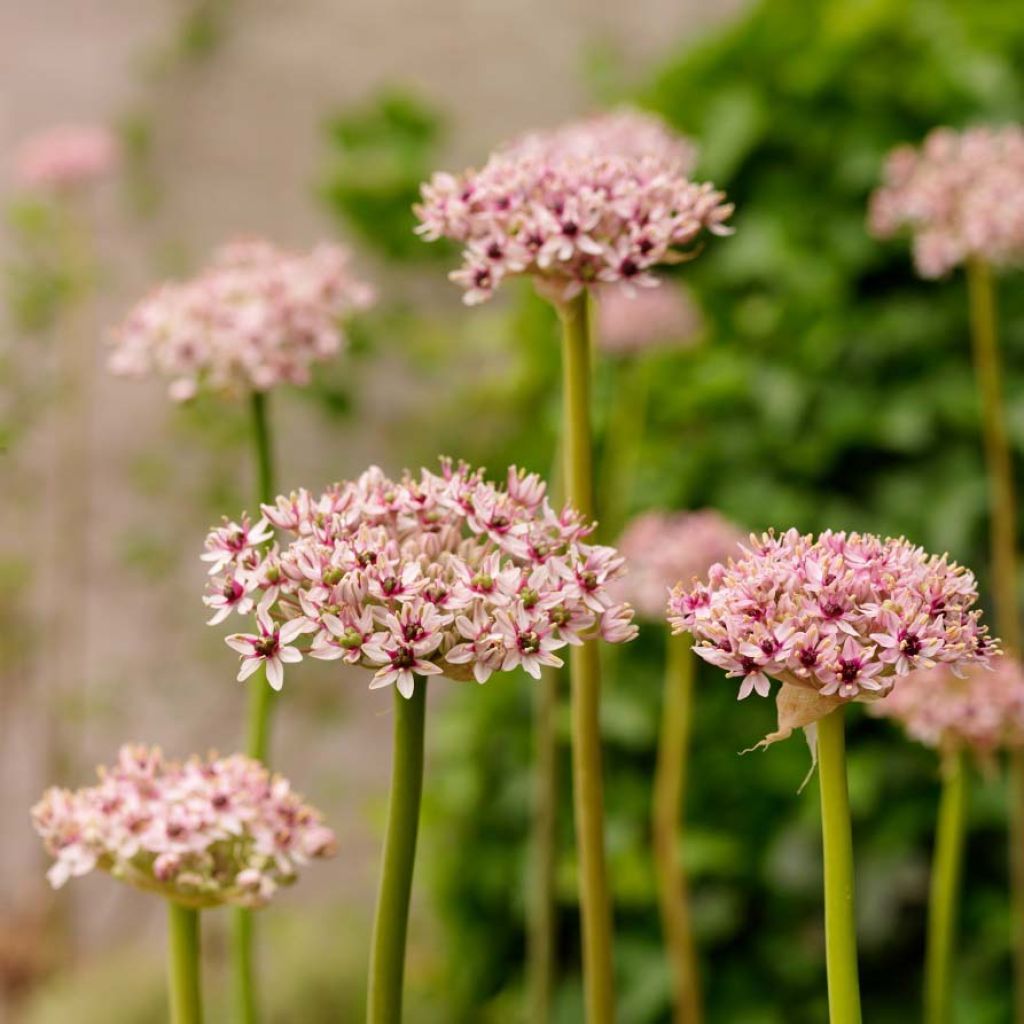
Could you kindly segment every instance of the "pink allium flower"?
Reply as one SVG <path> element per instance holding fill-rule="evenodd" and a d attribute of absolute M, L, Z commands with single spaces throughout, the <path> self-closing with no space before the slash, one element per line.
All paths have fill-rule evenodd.
<path fill-rule="evenodd" d="M 372 688 L 394 685 L 406 697 L 413 694 L 415 676 L 439 675 L 485 682 L 493 673 L 521 667 L 537 678 L 543 665 L 561 665 L 556 650 L 598 635 L 610 642 L 625 642 L 637 635 L 630 606 L 614 602 L 609 585 L 622 573 L 623 560 L 614 549 L 585 543 L 592 527 L 570 508 L 557 513 L 548 504 L 540 477 L 510 469 L 505 489 L 488 482 L 481 473 L 443 459 L 440 474 L 425 470 L 393 482 L 374 466 L 356 480 L 335 484 L 318 497 L 301 490 L 262 507 L 265 519 L 252 528 L 246 519 L 211 532 L 206 555 L 216 566 L 205 601 L 220 622 L 224 608 L 247 614 L 257 605 L 255 630 L 227 638 L 243 657 L 240 680 L 266 662 L 270 685 L 280 689 L 284 663 L 298 661 L 303 655 L 373 668 Z M 267 522 L 289 536 L 285 546 L 262 547 Z"/>
<path fill-rule="evenodd" d="M 352 275 L 349 252 L 339 245 L 321 244 L 308 253 L 285 252 L 262 240 L 230 244 L 218 250 L 213 265 L 190 281 L 165 283 L 137 305 L 114 334 L 109 366 L 116 375 L 139 376 L 154 372 L 170 378 L 169 395 L 180 402 L 192 398 L 200 389 L 221 392 L 266 391 L 282 383 L 305 385 L 310 381 L 312 365 L 333 359 L 346 344 L 341 319 L 372 304 L 374 291 Z"/>
<path fill-rule="evenodd" d="M 120 149 L 116 136 L 104 125 L 63 125 L 44 131 L 26 140 L 17 151 L 15 158 L 15 172 L 18 183 L 27 188 L 43 188 L 66 189 L 92 182 L 111 174 L 119 159 Z"/>
<path fill-rule="evenodd" d="M 176 762 L 165 760 L 159 748 L 123 745 L 115 766 L 99 770 L 99 784 L 74 791 L 52 787 L 32 810 L 33 825 L 56 860 L 47 875 L 55 889 L 71 878 L 99 869 L 133 885 L 196 908 L 227 904 L 255 907 L 265 904 L 280 886 L 294 882 L 299 868 L 313 859 L 333 855 L 336 836 L 324 825 L 320 813 L 303 802 L 282 776 L 270 774 L 260 763 L 241 755 Z"/>
<path fill-rule="evenodd" d="M 548 134 L 527 136 L 495 152 L 483 168 L 458 175 L 438 173 L 422 189 L 422 202 L 415 211 L 421 222 L 416 231 L 429 241 L 445 237 L 464 244 L 463 265 L 449 276 L 464 288 L 467 305 L 486 301 L 505 277 L 528 274 L 559 300 L 568 300 L 589 284 L 624 282 L 631 286 L 657 286 L 658 280 L 649 273 L 654 266 L 687 258 L 681 250 L 694 245 L 705 231 L 722 236 L 732 231 L 724 224 L 734 209 L 711 184 L 696 184 L 687 179 L 693 148 L 647 115 L 621 113 L 572 124 Z"/>
<path fill-rule="evenodd" d="M 1017 660 L 1007 655 L 992 658 L 989 669 L 972 668 L 959 677 L 945 666 L 911 672 L 884 698 L 870 706 L 873 714 L 894 719 L 902 725 L 910 737 L 929 747 L 950 750 L 966 747 L 983 756 L 989 756 L 1001 748 L 1024 746 L 1024 671 Z"/>
<path fill-rule="evenodd" d="M 994 647 L 978 611 L 971 609 L 978 597 L 973 575 L 944 556 L 932 556 L 904 539 L 884 541 L 872 535 L 827 531 L 817 538 L 791 530 L 781 535 L 752 536 L 742 559 L 712 566 L 706 582 L 688 589 L 680 585 L 670 595 L 669 620 L 676 630 L 693 633 L 696 654 L 740 681 L 740 700 L 754 692 L 767 697 L 770 677 L 841 700 L 881 696 L 912 669 L 943 664 L 955 672 L 986 663 Z"/>
<path fill-rule="evenodd" d="M 700 311 L 688 292 L 672 284 L 650 289 L 635 290 L 626 284 L 604 286 L 595 291 L 597 319 L 597 341 L 606 352 L 617 355 L 632 355 L 654 347 L 687 347 L 697 339 L 703 325 Z"/>
<path fill-rule="evenodd" d="M 1024 260 L 1024 128 L 1016 124 L 1000 128 L 977 127 L 959 133 L 947 128 L 935 129 L 927 136 L 920 150 L 904 145 L 893 151 L 886 162 L 884 183 L 871 197 L 869 224 L 873 234 L 885 238 L 905 229 L 913 233 L 914 261 L 921 276 L 936 279 L 973 256 L 999 266 Z"/>
<path fill-rule="evenodd" d="M 644 618 L 657 619 L 663 615 L 669 592 L 680 580 L 693 581 L 706 574 L 711 565 L 739 553 L 738 546 L 745 535 L 713 509 L 691 512 L 650 511 L 639 515 L 628 524 L 617 545 L 626 563 L 626 573 L 615 585 L 615 592 L 631 603 Z"/>

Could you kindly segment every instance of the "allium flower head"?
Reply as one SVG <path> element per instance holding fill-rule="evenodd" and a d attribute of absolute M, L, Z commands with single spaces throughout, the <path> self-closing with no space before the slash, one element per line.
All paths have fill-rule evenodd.
<path fill-rule="evenodd" d="M 884 184 L 872 195 L 869 222 L 873 234 L 887 238 L 904 229 L 913 233 L 914 260 L 920 275 L 936 279 L 973 256 L 997 265 L 1024 261 L 1024 127 L 1012 125 L 1001 128 L 977 127 L 959 133 L 947 128 L 933 129 L 919 149 L 904 145 L 891 152 L 886 164 Z"/>
<path fill-rule="evenodd" d="M 15 155 L 15 173 L 18 183 L 25 188 L 66 189 L 90 183 L 111 174 L 119 159 L 119 146 L 115 135 L 106 126 L 93 124 L 73 125 L 56 126 L 31 137 L 22 144 Z"/>
<path fill-rule="evenodd" d="M 696 654 L 740 681 L 740 700 L 754 692 L 767 697 L 770 677 L 842 701 L 880 696 L 912 670 L 942 664 L 955 672 L 986 663 L 993 646 L 973 607 L 977 597 L 974 575 L 942 556 L 932 556 L 904 539 L 881 540 L 873 535 L 827 531 L 817 538 L 791 530 L 781 535 L 752 536 L 741 559 L 711 566 L 706 583 L 674 589 L 670 600 L 669 620 L 676 629 L 694 634 Z"/>
<path fill-rule="evenodd" d="M 635 290 L 625 284 L 604 286 L 595 292 L 597 317 L 597 341 L 606 352 L 615 355 L 633 355 L 655 347 L 688 347 L 696 341 L 703 325 L 700 311 L 689 293 L 672 284 L 650 289 Z"/>
<path fill-rule="evenodd" d="M 241 755 L 177 762 L 165 760 L 159 748 L 125 745 L 113 767 L 99 769 L 98 785 L 73 791 L 52 787 L 32 810 L 33 825 L 56 860 L 47 875 L 54 888 L 98 868 L 134 886 L 196 908 L 228 904 L 255 907 L 265 904 L 280 886 L 294 882 L 299 868 L 313 859 L 333 855 L 335 835 L 324 826 L 321 815 L 292 791 L 287 779 L 269 773 L 260 763 Z"/>
<path fill-rule="evenodd" d="M 463 266 L 449 276 L 464 288 L 468 305 L 486 301 L 505 277 L 528 274 L 559 300 L 569 300 L 588 284 L 624 282 L 631 286 L 657 286 L 651 268 L 686 258 L 684 250 L 698 242 L 704 231 L 724 236 L 732 231 L 725 224 L 733 209 L 712 185 L 692 183 L 687 177 L 693 157 L 692 147 L 650 116 L 624 112 L 568 125 L 551 133 L 526 136 L 497 151 L 482 168 L 457 175 L 438 173 L 423 187 L 417 232 L 429 241 L 445 237 L 463 244 Z"/>
<path fill-rule="evenodd" d="M 199 391 L 230 392 L 266 391 L 281 383 L 304 385 L 310 381 L 312 365 L 333 359 L 346 344 L 341 319 L 373 304 L 373 290 L 352 275 L 349 252 L 339 245 L 321 244 L 305 254 L 280 250 L 264 240 L 229 244 L 218 251 L 212 265 L 190 281 L 164 283 L 135 307 L 114 334 L 109 366 L 116 375 L 141 376 L 155 372 L 170 378 L 170 396 L 179 401 L 190 399 Z"/>
<path fill-rule="evenodd" d="M 693 581 L 705 575 L 712 564 L 725 560 L 739 551 L 737 546 L 744 538 L 743 533 L 713 509 L 691 512 L 650 511 L 637 516 L 625 529 L 618 543 L 618 548 L 626 562 L 626 574 L 616 585 L 616 591 L 633 604 L 642 617 L 656 619 L 662 617 L 670 589 L 680 580 Z"/>
<path fill-rule="evenodd" d="M 215 570 L 205 601 L 218 621 L 225 605 L 245 614 L 256 608 L 254 629 L 226 640 L 242 656 L 241 679 L 265 664 L 271 686 L 281 687 L 284 665 L 308 655 L 374 669 L 371 688 L 394 685 L 407 697 L 413 694 L 415 676 L 441 675 L 484 682 L 494 673 L 521 667 L 537 678 L 543 665 L 562 665 L 557 650 L 598 635 L 609 642 L 624 642 L 636 636 L 631 607 L 613 601 L 608 584 L 622 573 L 623 560 L 614 549 L 585 542 L 592 527 L 569 507 L 558 513 L 548 503 L 541 479 L 510 468 L 505 488 L 486 481 L 482 472 L 442 460 L 440 474 L 425 470 L 390 481 L 376 466 L 317 495 L 301 490 L 262 507 L 265 520 L 287 536 L 284 546 L 262 547 L 263 525 L 229 523 L 211 533 L 206 548 Z"/>
<path fill-rule="evenodd" d="M 885 698 L 871 705 L 871 712 L 881 717 L 892 718 L 903 726 L 909 736 L 927 746 L 945 751 L 967 748 L 986 758 L 1000 749 L 1024 746 L 1024 671 L 1017 660 L 1007 655 L 992 658 L 989 669 L 972 668 L 959 677 L 945 666 L 911 672 Z"/>

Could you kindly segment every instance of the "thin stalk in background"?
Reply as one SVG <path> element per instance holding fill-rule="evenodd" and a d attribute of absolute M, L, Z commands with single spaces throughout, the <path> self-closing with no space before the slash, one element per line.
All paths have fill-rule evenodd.
<path fill-rule="evenodd" d="M 1017 584 L 1017 526 L 1013 460 L 1006 424 L 1001 385 L 1002 369 L 997 339 L 995 284 L 991 268 L 983 259 L 974 258 L 967 262 L 967 273 L 973 357 L 981 407 L 983 440 L 990 499 L 990 569 L 996 609 L 997 628 L 1006 651 L 1015 656 L 1020 656 L 1020 614 Z M 1011 753 L 1010 821 L 1011 919 L 1013 923 L 1014 1004 L 1016 1024 L 1024 1024 L 1024 751 L 1017 749 Z"/>
<path fill-rule="evenodd" d="M 861 1024 L 855 918 L 853 852 L 846 769 L 844 723 L 844 708 L 840 707 L 817 722 L 817 737 L 823 844 L 825 921 L 829 1016 L 830 1024 Z"/>
<path fill-rule="evenodd" d="M 600 696 L 599 648 L 595 640 L 570 648 L 570 669 L 574 798 L 582 922 L 586 1021 L 590 1024 L 611 1024 L 615 1017 L 612 948 L 612 914 L 605 859 L 602 760 L 599 714 Z M 590 353 L 587 296 L 585 292 L 558 307 L 563 339 L 563 441 L 566 498 L 587 517 L 593 517 L 593 484 L 590 379 Z"/>
<path fill-rule="evenodd" d="M 382 867 L 372 936 L 367 1003 L 367 1024 L 401 1024 L 403 985 L 409 908 L 414 867 L 423 777 L 426 698 L 426 679 L 416 678 L 413 696 L 407 699 L 395 691 L 395 712 L 392 774 Z"/>
<path fill-rule="evenodd" d="M 671 971 L 674 1000 L 674 1021 L 678 1024 L 700 1024 L 702 1017 L 701 995 L 696 951 L 692 929 L 688 880 L 679 856 L 679 842 L 684 833 L 684 805 L 688 774 L 689 741 L 691 732 L 695 659 L 690 650 L 690 637 L 686 634 L 667 636 L 666 671 L 655 777 L 652 818 L 654 855 L 662 929 Z"/>
<path fill-rule="evenodd" d="M 202 1024 L 203 1017 L 201 996 L 199 911 L 168 899 L 168 947 L 170 1024 Z"/>
<path fill-rule="evenodd" d="M 234 1003 L 239 1024 L 255 1024 L 260 1018 L 257 1001 L 254 964 L 254 933 L 252 911 L 241 908 L 232 911 L 232 944 Z M 276 695 L 266 680 L 265 671 L 259 670 L 249 680 L 247 737 L 246 750 L 248 755 L 268 765 L 271 717 Z M 254 391 L 251 397 L 251 419 L 257 483 L 257 505 L 272 502 L 274 497 L 273 453 L 266 394 Z M 259 516 L 258 506 L 253 515 Z"/>
<path fill-rule="evenodd" d="M 925 980 L 925 1024 L 948 1024 L 951 1020 L 951 1004 L 953 965 L 965 835 L 965 813 L 967 798 L 967 772 L 963 751 L 957 751 L 944 757 L 942 768 L 942 785 L 931 874 Z"/>

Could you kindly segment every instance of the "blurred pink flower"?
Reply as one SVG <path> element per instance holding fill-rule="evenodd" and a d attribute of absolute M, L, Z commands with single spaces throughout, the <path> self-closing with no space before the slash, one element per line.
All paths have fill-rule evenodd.
<path fill-rule="evenodd" d="M 561 665 L 556 650 L 599 635 L 609 642 L 625 642 L 637 635 L 630 606 L 614 602 L 609 585 L 622 573 L 623 560 L 614 549 L 584 542 L 592 527 L 568 507 L 558 514 L 549 507 L 541 478 L 510 468 L 505 489 L 488 482 L 481 472 L 443 460 L 439 474 L 425 470 L 393 482 L 374 466 L 356 480 L 335 484 L 318 497 L 301 490 L 262 508 L 265 519 L 290 536 L 286 547 L 263 549 L 263 525 L 229 524 L 210 533 L 206 555 L 217 567 L 204 600 L 220 622 L 233 609 L 247 615 L 257 601 L 256 630 L 227 639 L 243 657 L 241 679 L 266 662 L 271 685 L 280 686 L 283 662 L 298 661 L 303 653 L 322 660 L 341 660 L 375 670 L 371 688 L 394 685 L 406 697 L 413 695 L 414 677 L 438 674 L 484 683 L 493 673 L 518 668 L 538 677 L 542 665 Z M 309 632 L 313 638 L 301 651 L 294 643 Z"/>
<path fill-rule="evenodd" d="M 948 128 L 933 129 L 919 150 L 904 145 L 891 152 L 886 164 L 884 184 L 872 194 L 868 224 L 874 234 L 885 239 L 904 229 L 912 232 L 915 264 L 922 277 L 937 278 L 971 257 L 979 257 L 997 266 L 1024 260 L 1024 128 L 1016 124 L 1000 128 L 978 127 L 958 133 Z"/>
<path fill-rule="evenodd" d="M 90 183 L 107 176 L 115 169 L 120 157 L 119 143 L 113 132 L 105 126 L 92 124 L 74 125 L 69 124 L 52 128 L 31 137 L 20 146 L 15 155 L 15 176 L 20 185 L 27 188 L 42 188 L 65 189 Z"/>
<path fill-rule="evenodd" d="M 692 512 L 674 512 L 652 511 L 639 515 L 628 524 L 618 542 L 618 548 L 626 563 L 626 574 L 615 583 L 615 592 L 635 607 L 641 616 L 653 620 L 663 617 L 670 590 L 680 581 L 691 581 L 704 576 L 711 565 L 741 552 L 738 546 L 746 535 L 714 510 L 701 510 Z"/>
<path fill-rule="evenodd" d="M 140 302 L 114 334 L 109 366 L 114 374 L 138 377 L 154 372 L 170 378 L 169 394 L 177 401 L 189 400 L 202 389 L 217 392 L 266 391 L 282 383 L 308 385 L 313 364 L 328 361 L 340 352 L 346 341 L 340 320 L 373 304 L 374 291 L 351 274 L 349 251 L 339 245 L 321 244 L 306 254 L 281 250 L 262 240 L 230 244 L 218 250 L 213 265 L 190 281 L 165 283 Z"/>
<path fill-rule="evenodd" d="M 312 859 L 333 855 L 336 836 L 324 825 L 320 813 L 303 802 L 282 776 L 270 774 L 260 763 L 241 755 L 203 760 L 195 756 L 182 763 L 165 760 L 159 748 L 125 745 L 114 767 L 99 770 L 99 784 L 72 792 L 52 787 L 32 810 L 33 824 L 55 861 L 47 876 L 56 889 L 70 878 L 99 869 L 140 888 L 197 908 L 226 904 L 263 906 L 279 887 L 295 881 L 298 868 Z"/>
<path fill-rule="evenodd" d="M 977 597 L 974 575 L 944 557 L 932 556 L 904 539 L 882 540 L 874 535 L 826 531 L 817 538 L 792 531 L 752 536 L 740 560 L 711 566 L 707 581 L 689 589 L 680 583 L 670 598 L 669 620 L 676 630 L 694 634 L 696 654 L 741 680 L 740 700 L 754 691 L 767 697 L 770 677 L 842 700 L 880 696 L 914 668 L 943 664 L 956 671 L 987 663 L 994 646 L 974 607 Z"/>
<path fill-rule="evenodd" d="M 595 291 L 597 320 L 597 341 L 606 352 L 618 355 L 630 355 L 655 347 L 686 347 L 695 343 L 703 325 L 700 312 L 689 292 L 673 284 L 665 284 L 657 288 L 636 290 L 620 284 L 601 287 Z"/>
<path fill-rule="evenodd" d="M 946 751 L 967 748 L 984 757 L 1004 748 L 1024 746 L 1024 671 L 1017 660 L 1007 655 L 992 658 L 989 668 L 971 668 L 959 676 L 947 666 L 918 670 L 907 675 L 893 691 L 869 708 L 874 715 L 893 719 L 901 724 L 909 736 L 927 746 Z"/>
<path fill-rule="evenodd" d="M 422 203 L 415 208 L 421 222 L 417 230 L 428 242 L 444 237 L 463 243 L 463 266 L 449 276 L 465 289 L 464 301 L 470 305 L 488 300 L 504 277 L 527 274 L 558 300 L 569 300 L 586 285 L 617 282 L 653 288 L 660 282 L 649 273 L 656 265 L 681 261 L 705 231 L 719 235 L 732 233 L 726 222 L 733 208 L 711 184 L 694 184 L 686 178 L 693 158 L 693 147 L 648 115 L 622 112 L 571 124 L 548 134 L 528 135 L 495 152 L 481 170 L 470 169 L 461 175 L 438 173 L 422 189 Z"/>

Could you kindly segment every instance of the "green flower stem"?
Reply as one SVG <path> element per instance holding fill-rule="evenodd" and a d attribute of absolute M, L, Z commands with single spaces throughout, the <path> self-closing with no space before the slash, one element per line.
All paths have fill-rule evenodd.
<path fill-rule="evenodd" d="M 697 958 L 691 923 L 688 880 L 679 856 L 679 841 L 684 831 L 684 804 L 687 781 L 689 744 L 691 731 L 695 660 L 690 650 L 690 637 L 685 634 L 667 636 L 666 667 L 660 734 L 654 783 L 653 818 L 653 847 L 662 927 L 670 965 L 675 1003 L 673 1019 L 678 1024 L 701 1024 L 702 1012 Z"/>
<path fill-rule="evenodd" d="M 393 765 L 382 868 L 372 939 L 368 985 L 367 1024 L 399 1024 L 402 1018 L 403 981 L 410 896 L 412 887 L 423 775 L 426 696 L 426 679 L 417 678 L 413 696 L 407 699 L 395 691 L 395 708 Z"/>
<path fill-rule="evenodd" d="M 967 797 L 967 775 L 963 751 L 957 751 L 944 758 L 943 777 L 931 874 L 925 978 L 925 1024 L 949 1024 L 951 1017 L 951 985 L 965 830 L 965 812 Z"/>
<path fill-rule="evenodd" d="M 200 946 L 199 911 L 168 900 L 168 928 L 170 1024 L 203 1024 L 200 976 Z"/>
<path fill-rule="evenodd" d="M 257 1003 L 254 962 L 254 924 L 251 910 L 239 908 L 232 912 L 232 946 L 234 1001 L 238 1024 L 257 1024 L 259 1013 Z M 271 716 L 277 693 L 267 683 L 265 671 L 259 670 L 249 681 L 247 737 L 246 750 L 249 756 L 268 764 Z M 252 431 L 257 479 L 257 504 L 273 502 L 274 486 L 272 444 L 267 411 L 267 397 L 259 391 L 251 395 Z"/>
<path fill-rule="evenodd" d="M 570 648 L 570 668 L 574 803 L 579 867 L 583 941 L 585 1007 L 587 1024 L 611 1024 L 615 1017 L 613 977 L 611 903 L 605 862 L 601 740 L 599 721 L 600 683 L 599 649 L 595 640 Z M 558 306 L 563 338 L 563 378 L 565 482 L 567 500 L 589 518 L 593 516 L 593 487 L 588 316 L 587 297 L 585 293 Z"/>
<path fill-rule="evenodd" d="M 830 1024 L 861 1024 L 861 1016 L 855 924 L 853 855 L 845 757 L 844 708 L 840 707 L 817 722 L 817 742 L 819 762 L 823 843 L 826 952 Z"/>
<path fill-rule="evenodd" d="M 1021 651 L 1020 614 L 1017 584 L 1018 574 L 1016 506 L 1012 453 L 1007 431 L 1001 384 L 1002 368 L 997 339 L 995 284 L 990 266 L 984 260 L 972 259 L 966 264 L 973 354 L 982 415 L 982 431 L 990 499 L 990 543 L 991 575 L 998 631 L 1006 651 L 1019 656 Z M 1015 1022 L 1024 1024 L 1024 752 L 1017 750 L 1011 755 L 1010 858 L 1012 920 L 1014 924 L 1014 960 Z"/>

